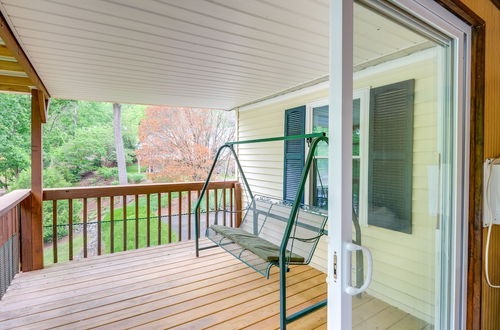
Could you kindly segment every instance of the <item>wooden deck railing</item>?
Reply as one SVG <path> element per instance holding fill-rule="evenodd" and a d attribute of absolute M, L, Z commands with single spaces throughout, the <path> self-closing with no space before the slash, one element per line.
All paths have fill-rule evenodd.
<path fill-rule="evenodd" d="M 30 198 L 30 190 L 17 190 L 0 197 L 0 298 L 3 296 L 15 275 L 20 271 L 21 255 L 20 249 L 21 245 L 21 220 L 24 208 L 27 206 L 22 204 Z"/>
<path fill-rule="evenodd" d="M 44 264 L 53 263 L 107 253 L 111 253 L 192 239 L 194 234 L 194 222 L 193 208 L 204 182 L 185 183 L 152 184 L 94 187 L 87 187 L 44 189 L 43 195 L 44 205 L 44 212 L 52 214 L 52 223 L 44 225 L 44 237 L 45 242 Z M 203 201 L 204 208 L 200 211 L 206 214 L 200 225 L 204 228 L 215 222 L 233 226 L 239 222 L 241 218 L 241 194 L 240 184 L 236 181 L 212 182 L 209 186 L 209 197 Z"/>

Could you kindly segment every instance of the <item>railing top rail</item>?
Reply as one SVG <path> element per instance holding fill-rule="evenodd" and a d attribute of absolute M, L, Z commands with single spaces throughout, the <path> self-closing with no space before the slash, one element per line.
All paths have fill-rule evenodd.
<path fill-rule="evenodd" d="M 0 216 L 2 216 L 13 208 L 25 199 L 30 196 L 32 190 L 28 189 L 19 189 L 21 190 L 16 190 L 6 194 L 0 197 Z"/>
<path fill-rule="evenodd" d="M 172 192 L 201 190 L 203 186 L 204 182 L 185 182 L 181 183 L 171 183 L 141 184 L 120 185 L 108 186 L 86 187 L 51 188 L 43 190 L 43 200 L 59 200 L 83 198 L 109 197 L 112 196 L 137 195 Z M 235 187 L 236 180 L 231 180 L 229 181 L 215 181 L 210 183 L 209 189 L 218 189 Z"/>

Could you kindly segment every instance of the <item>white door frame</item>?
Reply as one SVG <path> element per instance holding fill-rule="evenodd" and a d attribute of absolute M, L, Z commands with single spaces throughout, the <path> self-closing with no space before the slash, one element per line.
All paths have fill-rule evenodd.
<path fill-rule="evenodd" d="M 328 261 L 328 329 L 352 329 L 352 298 L 347 292 L 350 278 L 351 261 L 347 246 L 352 240 L 352 135 L 353 23 L 353 0 L 330 0 L 330 48 L 329 123 L 330 131 L 328 181 L 330 197 L 328 203 L 329 216 Z M 455 113 L 453 137 L 454 141 L 452 179 L 455 188 L 450 210 L 453 221 L 452 232 L 453 236 L 450 275 L 451 282 L 448 316 L 438 322 L 446 322 L 449 317 L 449 329 L 465 329 L 466 305 L 467 246 L 468 177 L 469 159 L 469 117 L 470 59 L 471 31 L 469 26 L 435 2 L 430 0 L 390 0 L 390 2 L 419 20 L 403 15 L 397 18 L 405 20 L 406 25 L 426 29 L 426 24 L 453 41 L 452 55 L 455 65 L 453 71 L 452 87 L 454 94 L 452 109 Z M 384 3 L 379 0 L 362 0 L 373 4 Z M 435 39 L 438 43 L 441 37 L 437 34 Z"/>
<path fill-rule="evenodd" d="M 353 75 L 353 0 L 330 0 L 330 53 L 329 120 L 329 139 L 328 153 L 330 158 L 328 162 L 328 184 L 329 188 L 328 211 L 328 226 L 329 230 L 328 243 L 328 329 L 352 329 L 352 297 L 344 290 L 348 285 L 351 266 L 350 257 L 347 252 L 346 243 L 351 242 L 352 236 L 352 109 Z"/>

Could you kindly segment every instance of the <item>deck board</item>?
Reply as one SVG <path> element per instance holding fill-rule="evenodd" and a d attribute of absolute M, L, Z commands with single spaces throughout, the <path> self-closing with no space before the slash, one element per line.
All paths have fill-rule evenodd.
<path fill-rule="evenodd" d="M 197 329 L 205 328 L 220 329 L 248 328 L 253 329 L 274 329 L 279 327 L 279 281 L 277 269 L 273 269 L 270 278 L 266 279 L 219 248 L 203 250 L 199 259 L 194 256 L 194 242 L 189 241 L 179 243 L 124 252 L 53 265 L 45 269 L 18 275 L 0 303 L 0 328 L 44 329 L 57 327 L 63 329 L 101 328 L 106 329 L 135 328 L 154 329 L 158 328 Z M 354 321 L 355 329 L 401 329 L 408 326 L 425 327 L 426 323 L 366 294 L 361 299 L 353 297 Z M 289 315 L 326 298 L 327 286 L 325 280 L 326 275 L 309 266 L 293 266 L 288 274 L 287 306 Z M 292 329 L 326 329 L 326 307 L 290 324 Z M 211 243 L 203 239 L 201 244 L 205 246 Z"/>

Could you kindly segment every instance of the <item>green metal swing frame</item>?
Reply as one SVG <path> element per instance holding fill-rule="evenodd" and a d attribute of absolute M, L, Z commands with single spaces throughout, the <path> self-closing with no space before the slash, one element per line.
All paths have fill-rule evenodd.
<path fill-rule="evenodd" d="M 195 241 L 196 257 L 199 257 L 199 251 L 216 247 L 220 245 L 214 245 L 203 247 L 199 247 L 199 222 L 200 218 L 199 211 L 201 206 L 201 202 L 208 188 L 210 180 L 220 156 L 225 149 L 228 149 L 234 158 L 240 175 L 251 200 L 254 201 L 254 196 L 243 171 L 237 155 L 234 149 L 234 145 L 280 141 L 303 139 L 310 141 L 310 146 L 307 157 L 305 161 L 297 194 L 295 197 L 279 249 L 279 258 L 278 262 L 270 265 L 275 265 L 279 267 L 280 285 L 280 328 L 285 330 L 288 323 L 292 322 L 327 305 L 326 299 L 289 316 L 286 315 L 286 275 L 288 268 L 286 258 L 287 247 L 290 237 L 301 204 L 301 199 L 305 189 L 305 185 L 308 177 L 317 147 L 320 142 L 324 142 L 328 144 L 328 138 L 325 133 L 314 133 L 312 134 L 296 135 L 241 141 L 228 142 L 219 148 L 216 155 L 213 163 L 195 206 L 194 212 L 195 218 Z"/>

